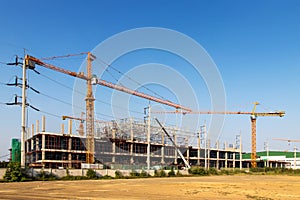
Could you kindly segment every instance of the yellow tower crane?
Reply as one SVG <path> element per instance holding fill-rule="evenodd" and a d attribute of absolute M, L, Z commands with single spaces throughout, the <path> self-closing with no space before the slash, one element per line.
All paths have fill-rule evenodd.
<path fill-rule="evenodd" d="M 100 79 L 97 78 L 92 75 L 92 61 L 97 58 L 89 52 L 85 53 L 75 54 L 71 54 L 64 56 L 56 56 L 47 58 L 39 59 L 29 55 L 25 55 L 25 62 L 29 67 L 29 69 L 35 69 L 35 64 L 55 71 L 87 81 L 87 94 L 85 99 L 86 103 L 86 121 L 87 153 L 86 162 L 92 164 L 90 163 L 94 163 L 94 153 L 95 155 L 94 147 L 95 149 L 94 142 L 94 102 L 95 100 L 92 91 L 92 85 L 96 85 L 96 84 L 100 85 L 126 93 L 152 101 L 173 107 L 177 109 L 181 109 L 187 111 L 193 111 L 189 108 L 176 103 L 174 103 L 168 100 L 162 99 L 134 90 Z M 87 53 L 87 75 L 84 75 L 84 73 L 78 73 L 71 71 L 43 62 L 42 60 L 49 60 L 57 58 L 68 57 L 78 55 L 83 55 Z"/>
<path fill-rule="evenodd" d="M 229 115 L 227 114 L 242 115 L 250 115 L 251 121 L 251 136 L 252 140 L 251 161 L 251 165 L 252 169 L 257 167 L 256 158 L 256 121 L 258 116 L 277 116 L 282 117 L 285 115 L 285 111 L 267 112 L 256 112 L 256 108 L 259 104 L 258 102 L 254 102 L 254 107 L 252 111 L 250 112 L 245 112 L 237 111 L 239 112 L 233 111 L 200 111 L 184 112 L 176 110 L 177 111 L 155 111 L 151 113 L 164 114 L 204 114 L 208 115 L 217 114 L 222 114 Z"/>

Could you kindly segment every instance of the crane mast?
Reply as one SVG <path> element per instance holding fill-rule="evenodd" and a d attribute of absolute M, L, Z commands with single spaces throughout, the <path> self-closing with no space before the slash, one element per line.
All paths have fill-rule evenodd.
<path fill-rule="evenodd" d="M 91 54 L 90 51 L 87 55 L 87 94 L 85 99 L 86 103 L 86 142 L 87 150 L 86 159 L 87 163 L 94 163 L 94 115 L 94 102 L 95 100 L 93 96 L 92 85 L 92 67 L 91 63 L 92 61 Z"/>

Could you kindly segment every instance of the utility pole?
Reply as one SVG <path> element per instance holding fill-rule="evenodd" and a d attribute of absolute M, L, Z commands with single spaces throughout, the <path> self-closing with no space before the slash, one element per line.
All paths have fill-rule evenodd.
<path fill-rule="evenodd" d="M 205 151 L 205 169 L 207 169 L 207 139 L 206 130 L 206 126 L 204 123 L 203 128 L 204 139 Z"/>
<path fill-rule="evenodd" d="M 297 165 L 296 160 L 297 149 L 295 145 L 294 147 L 294 170 L 297 169 L 297 166 L 296 163 Z"/>
<path fill-rule="evenodd" d="M 239 162 L 240 170 L 242 170 L 242 144 L 241 133 L 238 135 L 236 135 L 236 148 L 239 149 Z"/>
<path fill-rule="evenodd" d="M 27 57 L 26 55 L 24 61 L 23 59 L 23 64 L 22 69 L 23 67 L 22 87 L 22 104 L 21 127 L 22 131 L 21 129 L 21 167 L 24 168 L 25 168 L 26 163 L 25 146 L 26 125 L 26 63 Z"/>
<path fill-rule="evenodd" d="M 239 149 L 240 153 L 239 151 L 240 155 L 240 162 L 239 160 L 240 164 L 240 170 L 242 170 L 242 137 L 240 132 L 239 139 L 240 139 L 239 143 L 240 143 Z"/>
<path fill-rule="evenodd" d="M 18 84 L 18 77 L 16 77 L 15 82 L 14 84 L 6 84 L 9 86 L 18 86 L 22 85 L 22 101 L 20 104 L 17 99 L 19 96 L 15 95 L 15 102 L 13 103 L 5 103 L 8 105 L 21 105 L 22 108 L 21 113 L 21 167 L 25 169 L 26 163 L 25 145 L 26 135 L 26 107 L 28 106 L 32 108 L 37 111 L 39 111 L 40 110 L 36 108 L 26 102 L 26 92 L 27 88 L 31 88 L 34 92 L 38 93 L 40 92 L 36 90 L 31 87 L 27 84 L 27 77 L 26 73 L 27 69 L 28 68 L 35 71 L 37 73 L 39 73 L 33 69 L 35 69 L 35 65 L 32 61 L 28 60 L 28 56 L 24 55 L 24 60 L 23 58 L 23 63 L 19 62 L 18 59 L 20 57 L 16 56 L 16 58 L 15 63 L 7 63 L 7 65 L 13 65 L 17 66 L 21 64 L 22 64 L 22 84 Z M 25 54 L 25 50 L 24 48 L 24 53 Z"/>
<path fill-rule="evenodd" d="M 269 167 L 269 144 L 267 140 L 264 144 L 266 152 L 267 152 L 267 167 Z"/>
<path fill-rule="evenodd" d="M 197 141 L 198 148 L 197 149 L 197 165 L 200 166 L 201 164 L 201 160 L 200 162 L 201 158 L 200 159 L 201 154 L 200 151 L 201 153 L 201 127 L 199 131 L 197 134 L 198 134 Z"/>
<path fill-rule="evenodd" d="M 200 130 L 201 134 L 204 139 L 203 138 L 204 142 L 204 168 L 207 169 L 207 139 L 206 128 L 206 124 L 202 125 L 204 126 L 200 126 Z"/>

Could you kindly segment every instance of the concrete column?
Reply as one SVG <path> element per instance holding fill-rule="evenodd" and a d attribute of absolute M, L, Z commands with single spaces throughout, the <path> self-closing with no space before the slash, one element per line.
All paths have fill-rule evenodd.
<path fill-rule="evenodd" d="M 39 130 L 39 120 L 36 120 L 36 134 L 38 134 Z"/>
<path fill-rule="evenodd" d="M 161 164 L 165 164 L 165 159 L 164 161 L 165 154 L 164 149 L 165 151 L 165 136 L 163 131 L 161 131 L 161 141 L 162 145 L 161 150 Z"/>
<path fill-rule="evenodd" d="M 27 128 L 26 134 L 25 141 L 29 138 L 30 134 L 31 130 L 30 132 L 30 128 Z"/>
<path fill-rule="evenodd" d="M 240 158 L 239 163 L 240 161 L 240 170 L 242 170 L 242 137 L 240 133 L 240 149 L 239 150 Z"/>
<path fill-rule="evenodd" d="M 71 135 L 72 135 L 72 121 L 73 120 L 69 119 L 68 128 L 68 134 Z"/>
<path fill-rule="evenodd" d="M 61 134 L 65 134 L 64 125 L 64 123 L 62 123 L 61 126 Z"/>
<path fill-rule="evenodd" d="M 226 170 L 228 166 L 228 153 L 229 152 L 225 151 L 225 166 Z"/>
<path fill-rule="evenodd" d="M 211 168 L 210 167 L 210 140 L 208 140 L 207 154 L 207 169 Z"/>
<path fill-rule="evenodd" d="M 36 145 L 36 150 L 39 150 L 39 141 L 37 136 L 35 139 L 36 141 L 35 147 Z M 38 159 L 37 153 L 36 152 L 36 162 Z"/>
<path fill-rule="evenodd" d="M 29 138 L 26 142 L 27 143 L 26 147 L 27 145 L 26 149 L 26 153 L 30 152 L 30 146 L 31 142 Z"/>
<path fill-rule="evenodd" d="M 200 132 L 200 130 L 198 134 L 197 147 L 197 165 L 201 166 L 200 165 L 200 159 L 201 145 L 200 146 L 201 143 Z"/>
<path fill-rule="evenodd" d="M 175 166 L 177 164 L 177 160 L 178 154 L 177 156 L 178 153 L 175 148 L 174 146 L 174 158 L 175 156 L 174 162 Z M 177 145 L 177 138 L 175 134 L 173 136 L 176 147 Z"/>
<path fill-rule="evenodd" d="M 34 124 L 32 124 L 31 127 L 31 137 L 35 136 L 34 135 Z"/>
<path fill-rule="evenodd" d="M 235 168 L 235 151 L 233 154 L 233 168 Z"/>
<path fill-rule="evenodd" d="M 42 116 L 42 132 L 45 132 L 45 116 Z"/>
<path fill-rule="evenodd" d="M 69 166 L 68 164 L 69 168 L 72 168 L 72 152 L 71 154 L 72 148 L 72 137 L 69 137 L 68 140 L 68 152 L 69 150 L 68 156 Z"/>
<path fill-rule="evenodd" d="M 33 150 L 34 146 L 34 139 L 32 138 L 30 139 L 31 143 L 31 152 Z"/>
<path fill-rule="evenodd" d="M 112 163 L 115 163 L 115 156 L 116 150 L 115 137 L 115 133 L 116 131 L 113 127 L 112 132 L 112 152 L 113 154 L 112 159 Z"/>
<path fill-rule="evenodd" d="M 217 154 L 216 167 L 217 169 L 221 168 L 219 166 L 219 141 L 217 141 Z"/>
<path fill-rule="evenodd" d="M 45 135 L 43 132 L 42 137 L 42 162 L 44 162 L 45 158 Z"/>
<path fill-rule="evenodd" d="M 188 138 L 186 138 L 186 145 L 187 151 L 186 151 L 187 153 L 187 157 L 186 158 L 188 163 L 190 163 L 190 153 L 188 143 Z"/>
<path fill-rule="evenodd" d="M 131 137 L 130 141 L 131 139 L 130 150 L 130 156 L 131 154 L 130 163 L 133 164 L 134 162 L 133 154 L 134 140 L 133 142 L 134 138 L 133 125 L 133 120 L 131 117 L 130 122 L 130 139 Z"/>
<path fill-rule="evenodd" d="M 25 158 L 25 163 L 30 163 L 30 159 L 29 159 L 27 155 L 26 157 L 26 152 L 27 154 L 30 150 L 30 139 L 28 139 L 27 141 L 26 139 L 26 143 L 25 147 L 26 145 Z"/>

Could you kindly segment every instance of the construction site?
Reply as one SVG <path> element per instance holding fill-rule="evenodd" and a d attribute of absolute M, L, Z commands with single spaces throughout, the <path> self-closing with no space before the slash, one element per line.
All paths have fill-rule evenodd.
<path fill-rule="evenodd" d="M 141 1 L 137 0 L 117 1 L 94 0 L 88 1 L 61 1 L 13 0 L 1 1 L 0 24 L 0 169 L 0 200 L 63 199 L 136 200 L 140 199 L 155 200 L 187 200 L 194 199 L 217 200 L 281 200 L 300 199 L 300 139 L 298 121 L 300 110 L 299 100 L 300 72 L 300 0 L 257 1 L 211 1 L 207 0 L 171 1 L 161 0 Z"/>
<path fill-rule="evenodd" d="M 62 133 L 51 133 L 46 131 L 45 126 L 45 118 L 42 119 L 42 129 L 38 130 L 39 125 L 37 123 L 35 131 L 33 124 L 31 134 L 26 136 L 25 148 L 26 150 L 26 165 L 33 167 L 58 168 L 60 167 L 67 168 L 98 167 L 100 163 L 103 169 L 103 165 L 110 168 L 137 169 L 154 169 L 155 166 L 178 166 L 182 168 L 186 167 L 182 157 L 177 153 L 179 153 L 172 143 L 159 126 L 151 124 L 150 129 L 150 141 L 147 143 L 147 123 L 136 121 L 132 119 L 127 119 L 111 122 L 101 123 L 102 127 L 97 129 L 94 139 L 95 149 L 95 164 L 85 165 L 87 152 L 86 147 L 86 137 L 73 134 L 71 125 L 72 121 L 70 119 L 67 133 L 62 129 Z M 190 146 L 188 141 L 191 141 L 190 134 L 175 129 L 175 127 L 167 127 L 166 129 L 171 133 L 178 149 L 182 154 L 189 165 L 194 165 L 218 168 L 233 168 L 242 166 L 242 150 L 240 145 L 239 147 L 225 145 L 223 149 L 218 146 L 211 148 L 209 143 L 205 149 L 202 133 L 195 133 L 194 138 L 196 141 L 196 146 Z M 150 145 L 150 151 L 147 150 Z"/>
<path fill-rule="evenodd" d="M 200 166 L 206 168 L 236 168 L 277 167 L 291 166 L 291 163 L 283 159 L 262 159 L 257 156 L 256 143 L 256 117 L 281 117 L 285 116 L 285 111 L 265 112 L 256 112 L 256 106 L 260 104 L 255 101 L 253 110 L 245 112 L 223 111 L 194 111 L 187 107 L 173 102 L 133 90 L 98 78 L 92 74 L 92 63 L 96 58 L 91 52 L 74 54 L 39 59 L 26 54 L 23 64 L 18 62 L 17 57 L 15 65 L 22 64 L 23 69 L 22 98 L 22 103 L 18 103 L 16 98 L 14 104 L 22 105 L 22 135 L 19 147 L 21 166 L 25 166 L 37 168 L 72 168 L 76 169 L 85 168 L 101 169 L 105 168 L 114 169 L 145 169 L 149 170 L 169 166 L 177 167 L 179 169 L 187 169 L 193 166 Z M 174 108 L 174 111 L 160 111 L 155 113 L 167 114 L 222 115 L 250 115 L 252 146 L 252 150 L 249 159 L 243 150 L 241 134 L 237 136 L 235 141 L 219 143 L 219 141 L 211 141 L 208 136 L 205 124 L 198 130 L 192 132 L 181 129 L 175 126 L 165 126 L 156 118 L 151 118 L 151 106 L 146 107 L 144 121 L 132 118 L 118 119 L 107 121 L 95 120 L 94 113 L 94 98 L 92 85 L 100 85 Z M 46 119 L 44 115 L 40 123 L 39 119 L 29 127 L 25 126 L 26 118 L 25 111 L 29 104 L 26 103 L 26 90 L 31 87 L 26 85 L 26 70 L 34 70 L 39 66 L 86 81 L 87 87 L 85 100 L 86 110 L 82 112 L 81 117 L 71 116 L 61 116 L 63 120 L 68 120 L 68 124 L 62 123 L 60 132 L 50 132 L 46 130 Z M 74 56 L 87 55 L 86 75 L 82 72 L 76 73 L 42 61 L 46 60 Z M 73 130 L 74 120 L 79 125 L 77 130 Z M 296 170 L 296 164 L 295 159 L 293 165 Z M 16 148 L 12 148 L 12 152 L 16 152 Z M 19 84 L 17 79 L 15 85 Z"/>

